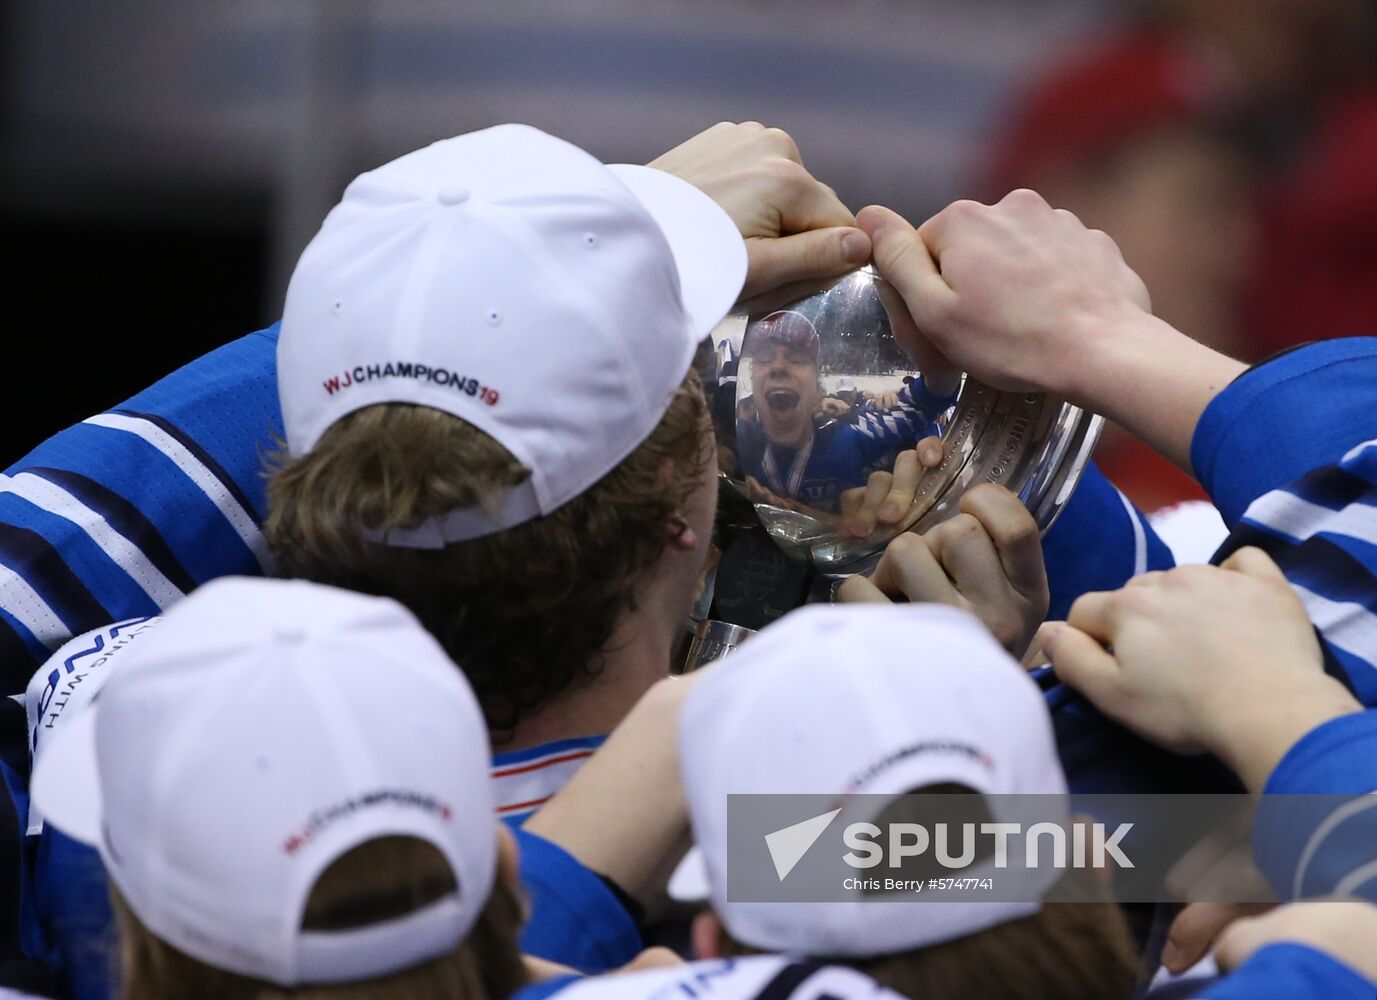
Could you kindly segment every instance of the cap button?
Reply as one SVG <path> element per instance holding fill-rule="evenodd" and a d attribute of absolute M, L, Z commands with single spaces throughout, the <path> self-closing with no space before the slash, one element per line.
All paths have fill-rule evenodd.
<path fill-rule="evenodd" d="M 438 192 L 437 197 L 438 201 L 444 205 L 451 206 L 460 204 L 466 201 L 470 196 L 468 189 L 461 187 L 444 188 Z"/>

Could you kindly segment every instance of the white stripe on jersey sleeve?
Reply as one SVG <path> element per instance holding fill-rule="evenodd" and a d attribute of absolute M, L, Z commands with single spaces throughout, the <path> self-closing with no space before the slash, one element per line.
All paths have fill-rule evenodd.
<path fill-rule="evenodd" d="M 1361 797 L 1343 804 L 1327 817 L 1314 831 L 1307 842 L 1298 861 L 1293 881 L 1292 896 L 1296 898 L 1302 898 L 1302 888 L 1311 863 L 1331 833 L 1348 819 L 1377 806 L 1377 795 Z"/>
<path fill-rule="evenodd" d="M 1347 464 L 1362 454 L 1366 449 L 1377 446 L 1377 439 L 1373 439 L 1362 443 L 1356 446 L 1343 456 L 1341 462 Z"/>
<path fill-rule="evenodd" d="M 102 517 L 64 489 L 32 473 L 23 472 L 13 477 L 0 475 L 0 493 L 11 493 L 49 513 L 69 521 L 81 528 L 108 557 L 123 569 L 160 609 L 165 609 L 185 595 L 145 555 L 141 550 L 107 523 Z"/>
<path fill-rule="evenodd" d="M 1336 601 L 1317 594 L 1292 581 L 1292 586 L 1301 599 L 1312 622 L 1321 632 L 1328 642 L 1365 661 L 1371 662 L 1377 646 L 1377 616 L 1355 602 Z"/>
<path fill-rule="evenodd" d="M 1134 563 L 1132 575 L 1137 576 L 1146 572 L 1148 560 L 1145 530 L 1136 510 L 1133 505 L 1123 493 L 1115 488 L 1132 526 L 1134 538 Z"/>
<path fill-rule="evenodd" d="M 134 434 L 154 447 L 172 461 L 213 503 L 245 544 L 254 554 L 265 574 L 271 573 L 271 562 L 266 543 L 253 517 L 224 486 L 218 478 L 208 469 L 181 443 L 151 421 L 116 413 L 101 413 L 86 419 L 84 423 Z"/>
<path fill-rule="evenodd" d="M 5 610 L 20 623 L 41 643 L 49 649 L 53 649 L 71 637 L 71 631 L 52 609 L 22 576 L 7 566 L 0 564 L 0 590 Z"/>
<path fill-rule="evenodd" d="M 1334 895 L 1340 897 L 1347 897 L 1356 895 L 1363 886 L 1377 877 L 1377 861 L 1369 861 L 1344 877 L 1334 888 Z"/>
<path fill-rule="evenodd" d="M 1257 499 L 1245 512 L 1245 518 L 1298 542 L 1302 542 L 1321 532 L 1350 537 L 1367 542 L 1377 541 L 1377 507 L 1361 503 L 1353 503 L 1337 511 L 1302 499 L 1282 490 L 1274 490 Z"/>

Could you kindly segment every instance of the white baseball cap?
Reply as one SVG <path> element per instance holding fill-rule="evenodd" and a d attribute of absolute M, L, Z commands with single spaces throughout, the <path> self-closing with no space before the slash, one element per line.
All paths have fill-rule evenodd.
<path fill-rule="evenodd" d="M 53 735 L 83 713 L 122 660 L 123 655 L 139 637 L 149 634 L 162 620 L 156 616 L 129 619 L 89 631 L 73 638 L 57 649 L 32 676 L 24 695 L 31 760 L 37 762 Z M 44 817 L 36 804 L 30 801 L 27 819 L 27 835 L 41 835 Z"/>
<path fill-rule="evenodd" d="M 172 608 L 156 628 L 128 649 L 91 706 L 51 735 L 35 767 L 32 792 L 51 825 L 98 850 L 108 872 L 136 916 L 155 936 L 208 965 L 285 985 L 367 980 L 443 955 L 462 941 L 489 898 L 497 860 L 487 732 L 479 707 L 460 672 L 408 611 L 394 602 L 300 581 L 227 579 L 211 582 Z M 360 928 L 326 932 L 301 930 L 304 909 L 317 879 L 332 862 L 366 841 L 404 835 L 432 843 L 449 862 L 458 890 L 406 916 Z"/>
<path fill-rule="evenodd" d="M 364 174 L 353 181 L 303 254 L 289 285 L 278 347 L 278 380 L 288 448 L 296 456 L 310 451 L 328 427 L 353 410 L 381 403 L 409 403 L 442 409 L 490 435 L 532 473 L 528 481 L 507 491 L 500 513 L 461 509 L 418 528 L 388 532 L 384 542 L 430 548 L 499 531 L 555 510 L 604 477 L 653 432 L 689 369 L 696 348 L 731 308 L 745 282 L 746 254 L 743 238 L 723 209 L 691 184 L 653 168 L 603 164 L 577 147 L 525 125 L 502 125 L 441 141 Z"/>
<path fill-rule="evenodd" d="M 806 606 L 786 616 L 728 657 L 688 696 L 679 721 L 681 771 L 696 845 L 670 880 L 670 896 L 685 901 L 708 900 L 735 940 L 762 950 L 819 956 L 863 956 L 898 953 L 960 937 L 1037 912 L 1040 902 L 939 902 L 896 904 L 868 899 L 859 888 L 843 902 L 732 902 L 727 896 L 728 795 L 789 794 L 896 796 L 935 784 L 958 783 L 988 797 L 1014 793 L 1065 796 L 1066 786 L 1045 701 L 1036 685 L 975 618 L 944 605 L 873 605 Z M 998 797 L 987 799 L 995 820 L 1002 818 Z M 1048 870 L 1043 891 L 1061 874 Z"/>

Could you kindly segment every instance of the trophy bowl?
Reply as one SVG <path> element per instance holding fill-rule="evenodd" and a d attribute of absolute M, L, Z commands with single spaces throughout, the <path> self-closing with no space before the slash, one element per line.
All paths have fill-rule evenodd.
<path fill-rule="evenodd" d="M 1071 495 L 1098 439 L 1102 418 L 1047 395 L 998 391 L 967 375 L 946 369 L 939 358 L 925 364 L 906 353 L 894 330 L 913 328 L 901 298 L 871 267 L 844 276 L 811 295 L 764 312 L 729 317 L 712 333 L 713 360 L 707 372 L 719 449 L 723 517 L 741 519 L 747 509 L 782 550 L 825 576 L 871 569 L 887 543 L 903 531 L 923 532 L 955 514 L 964 491 L 985 482 L 1002 485 L 1021 498 L 1045 533 Z M 912 487 L 913 499 L 901 517 L 876 523 L 874 507 L 896 479 Z M 930 437 L 941 442 L 940 462 L 929 467 L 918 462 L 919 446 L 931 450 Z"/>

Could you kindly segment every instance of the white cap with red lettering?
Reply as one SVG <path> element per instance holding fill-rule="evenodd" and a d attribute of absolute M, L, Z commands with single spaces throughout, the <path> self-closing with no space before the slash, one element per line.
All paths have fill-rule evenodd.
<path fill-rule="evenodd" d="M 229 578 L 209 583 L 172 608 L 154 630 L 129 647 L 91 705 L 51 734 L 35 767 L 32 794 L 52 826 L 98 849 L 105 867 L 134 914 L 155 936 L 208 965 L 284 985 L 368 980 L 436 958 L 461 943 L 488 899 L 496 870 L 495 818 L 486 725 L 464 676 L 410 613 L 394 602 L 300 581 Z M 315 882 L 333 861 L 370 840 L 394 836 L 416 837 L 437 847 L 454 874 L 458 890 L 402 917 L 340 931 L 302 930 L 303 914 Z"/>
<path fill-rule="evenodd" d="M 1018 899 L 897 903 L 873 898 L 858 877 L 827 902 L 755 901 L 730 898 L 728 864 L 744 852 L 730 850 L 729 804 L 735 796 L 818 796 L 837 806 L 837 812 L 816 817 L 818 835 L 829 829 L 839 843 L 848 821 L 872 822 L 886 803 L 915 789 L 955 782 L 984 797 L 995 820 L 1029 813 L 1025 795 L 1041 801 L 1044 816 L 1064 820 L 1066 786 L 1045 701 L 1037 686 L 973 616 L 939 604 L 809 606 L 792 612 L 733 653 L 694 687 L 679 717 L 679 747 L 685 793 L 696 845 L 669 882 L 670 895 L 680 900 L 708 900 L 735 940 L 762 950 L 819 956 L 894 954 L 962 936 L 1038 912 L 1042 893 L 1063 874 L 1050 868 L 1020 874 Z M 988 874 L 977 866 L 955 874 Z"/>
<path fill-rule="evenodd" d="M 434 143 L 357 177 L 302 255 L 288 289 L 278 348 L 279 389 L 288 446 L 294 456 L 309 452 L 329 426 L 355 410 L 380 403 L 409 403 L 445 410 L 491 436 L 532 473 L 527 481 L 506 491 L 500 512 L 464 508 L 414 529 L 391 531 L 380 541 L 410 547 L 434 547 L 502 530 L 553 511 L 599 481 L 651 434 L 687 373 L 697 345 L 725 315 L 738 296 L 746 275 L 745 243 L 732 220 L 707 195 L 675 176 L 648 167 L 604 164 L 573 145 L 525 125 L 502 125 Z"/>

